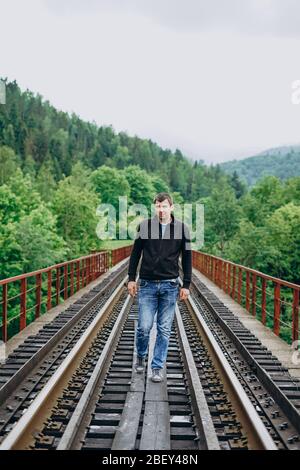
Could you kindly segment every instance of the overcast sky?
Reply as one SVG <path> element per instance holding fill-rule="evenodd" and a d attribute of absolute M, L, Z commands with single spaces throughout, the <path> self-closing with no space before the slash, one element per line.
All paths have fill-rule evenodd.
<path fill-rule="evenodd" d="M 180 148 L 187 156 L 213 162 L 248 156 L 272 147 L 300 142 L 300 106 L 291 103 L 292 83 L 300 78 L 300 2 L 296 0 L 28 0 L 0 0 L 0 77 L 16 80 L 23 90 L 27 88 L 42 95 L 58 108 L 69 112 L 73 111 L 85 120 L 95 121 L 100 125 L 112 125 L 116 131 L 123 131 L 156 141 L 159 145 L 173 149 Z"/>

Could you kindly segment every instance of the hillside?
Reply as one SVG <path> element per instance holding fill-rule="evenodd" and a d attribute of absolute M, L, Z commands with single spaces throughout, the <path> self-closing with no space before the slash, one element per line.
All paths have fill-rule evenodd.
<path fill-rule="evenodd" d="M 258 155 L 241 160 L 234 160 L 220 164 L 221 169 L 228 174 L 232 174 L 236 172 L 242 180 L 246 182 L 248 186 L 254 186 L 257 181 L 267 175 L 273 175 L 283 180 L 300 175 L 300 148 L 296 146 L 294 147 L 282 147 L 266 151 Z"/>
<path fill-rule="evenodd" d="M 22 273 L 31 272 L 88 254 L 93 250 L 109 249 L 112 242 L 123 243 L 124 239 L 119 230 L 124 228 L 124 220 L 119 218 L 119 196 L 126 197 L 129 208 L 142 203 L 148 210 L 155 193 L 166 190 L 172 193 L 177 204 L 202 202 L 205 206 L 205 221 L 193 219 L 197 228 L 204 229 L 204 246 L 200 243 L 196 245 L 203 251 L 299 284 L 300 262 L 300 177 L 294 177 L 299 172 L 299 152 L 292 148 L 286 155 L 260 155 L 237 163 L 247 170 L 252 181 L 268 169 L 283 178 L 294 176 L 284 181 L 272 176 L 264 179 L 248 192 L 236 173 L 232 176 L 226 175 L 219 165 L 206 166 L 200 161 L 192 162 L 179 151 L 163 149 L 153 142 L 123 133 L 118 134 L 110 127 L 102 127 L 81 120 L 78 116 L 57 110 L 40 96 L 28 91 L 22 92 L 15 82 L 7 84 L 7 104 L 0 107 L 0 279 L 16 276 Z M 108 228 L 108 220 L 98 210 L 100 204 L 111 204 L 116 210 L 117 221 Z M 125 220 L 130 224 L 136 213 L 129 213 Z"/>
<path fill-rule="evenodd" d="M 164 149 L 149 139 L 142 139 L 137 136 L 130 136 L 124 132 L 116 133 L 111 126 L 99 126 L 94 122 L 85 122 L 76 115 L 57 110 L 39 94 L 35 94 L 28 90 L 22 91 L 16 82 L 10 82 L 6 81 L 6 105 L 0 105 L 0 146 L 11 148 L 15 155 L 14 161 L 25 172 L 44 181 L 50 173 L 57 184 L 65 176 L 70 176 L 73 166 L 79 161 L 93 171 L 104 165 L 121 170 L 135 164 L 152 176 L 156 176 L 162 180 L 156 187 L 156 191 L 169 189 L 173 192 L 179 193 L 185 200 L 192 201 L 199 197 L 209 195 L 214 185 L 223 174 L 218 167 L 204 165 L 200 162 L 194 162 L 182 154 L 180 150 L 172 151 L 168 149 Z M 201 187 L 197 182 L 201 179 Z M 6 180 L 2 178 L 0 184 Z M 0 162 L 3 167 L 4 162 Z"/>

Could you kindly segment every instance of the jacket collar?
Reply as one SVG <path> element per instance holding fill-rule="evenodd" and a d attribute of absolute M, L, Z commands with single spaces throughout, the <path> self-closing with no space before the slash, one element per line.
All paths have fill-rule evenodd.
<path fill-rule="evenodd" d="M 174 225 L 175 219 L 173 214 L 171 212 L 171 220 L 170 225 Z M 153 218 L 153 220 L 154 220 L 160 224 L 160 222 L 158 216 L 155 214 Z"/>

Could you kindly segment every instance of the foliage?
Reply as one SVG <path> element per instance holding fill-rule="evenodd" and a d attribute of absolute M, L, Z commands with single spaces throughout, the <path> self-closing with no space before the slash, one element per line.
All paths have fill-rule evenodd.
<path fill-rule="evenodd" d="M 0 277 L 4 278 L 31 271 L 72 258 L 81 256 L 106 246 L 98 237 L 96 231 L 98 221 L 96 209 L 102 203 L 110 203 L 118 210 L 119 196 L 128 196 L 128 204 L 143 204 L 149 209 L 156 193 L 164 191 L 170 192 L 176 204 L 191 203 L 203 203 L 205 207 L 205 243 L 202 250 L 296 283 L 300 283 L 300 196 L 299 151 L 294 151 L 284 162 L 280 155 L 268 155 L 238 162 L 244 173 L 229 164 L 207 166 L 200 160 L 192 162 L 178 150 L 162 149 L 153 141 L 129 136 L 124 132 L 116 133 L 112 127 L 99 127 L 94 123 L 84 122 L 77 116 L 58 111 L 39 95 L 34 96 L 30 91 L 21 92 L 16 82 L 6 83 L 7 91 L 7 104 L 0 107 Z M 243 175 L 250 188 L 242 180 Z M 271 173 L 262 177 L 263 172 Z"/>
<path fill-rule="evenodd" d="M 281 148 L 241 160 L 236 160 L 225 162 L 220 164 L 222 171 L 229 175 L 237 174 L 242 181 L 251 187 L 255 185 L 259 179 L 261 179 L 267 176 L 274 176 L 281 180 L 286 180 L 296 176 L 300 176 L 300 148 Z"/>

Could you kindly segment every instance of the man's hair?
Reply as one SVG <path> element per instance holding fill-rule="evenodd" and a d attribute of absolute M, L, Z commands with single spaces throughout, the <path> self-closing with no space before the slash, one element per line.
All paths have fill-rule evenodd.
<path fill-rule="evenodd" d="M 154 199 L 153 201 L 154 205 L 158 200 L 158 202 L 162 202 L 167 199 L 170 205 L 173 205 L 173 201 L 172 196 L 168 193 L 164 192 L 160 192 L 162 193 L 157 194 Z"/>

